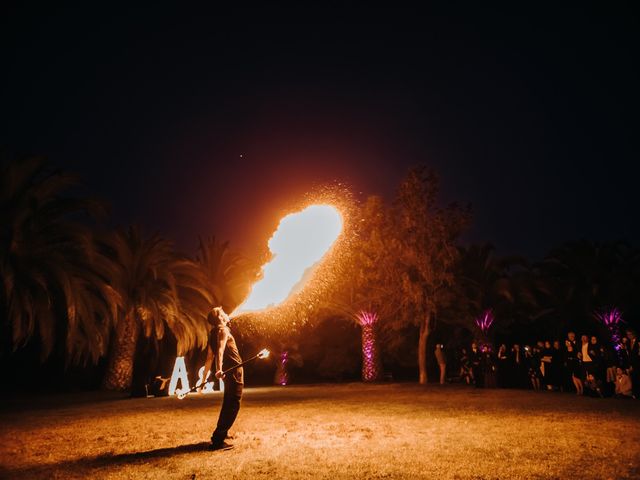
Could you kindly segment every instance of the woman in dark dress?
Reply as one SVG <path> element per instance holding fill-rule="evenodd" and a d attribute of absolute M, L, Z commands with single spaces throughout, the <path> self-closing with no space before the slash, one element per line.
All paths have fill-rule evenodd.
<path fill-rule="evenodd" d="M 563 384 L 562 372 L 563 362 L 563 352 L 560 346 L 560 342 L 558 340 L 554 340 L 552 348 L 552 358 L 550 368 L 550 376 L 552 384 L 556 390 L 564 391 Z"/>
<path fill-rule="evenodd" d="M 584 395 L 584 390 L 582 380 L 581 381 L 582 368 L 579 357 L 574 345 L 568 340 L 565 343 L 566 350 L 565 359 L 565 370 L 578 395 Z"/>
<path fill-rule="evenodd" d="M 603 356 L 601 351 L 600 344 L 596 336 L 591 336 L 588 351 L 590 358 L 591 356 L 592 362 L 593 374 L 596 381 L 601 383 L 604 382 L 606 374 L 605 373 L 605 368 Z"/>
<path fill-rule="evenodd" d="M 529 379 L 531 383 L 532 387 L 535 391 L 539 391 L 541 389 L 541 385 L 542 373 L 540 369 L 541 364 L 540 351 L 537 347 L 532 348 L 528 346 L 525 346 L 525 357 L 527 362 Z"/>
<path fill-rule="evenodd" d="M 519 344 L 514 344 L 511 351 L 510 366 L 512 374 L 510 382 L 513 387 L 520 388 L 527 388 L 528 382 L 528 367 L 526 361 L 524 352 L 521 349 Z"/>
<path fill-rule="evenodd" d="M 552 369 L 553 351 L 551 342 L 547 339 L 544 343 L 541 353 L 541 363 L 543 375 L 543 383 L 547 390 L 553 390 L 555 386 L 553 382 L 554 381 Z"/>
<path fill-rule="evenodd" d="M 484 345 L 482 351 L 482 361 L 481 365 L 483 374 L 484 384 L 484 388 L 496 388 L 497 384 L 496 371 L 496 360 L 494 354 L 490 345 Z"/>

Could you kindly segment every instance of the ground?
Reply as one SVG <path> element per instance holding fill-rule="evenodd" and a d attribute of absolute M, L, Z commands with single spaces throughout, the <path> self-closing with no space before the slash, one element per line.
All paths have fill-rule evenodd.
<path fill-rule="evenodd" d="M 374 478 L 499 479 L 575 478 L 592 479 L 640 478 L 640 401 L 586 398 L 564 393 L 475 389 L 458 386 L 421 386 L 414 384 L 349 384 L 258 388 L 248 388 L 234 429 L 236 449 L 225 452 L 208 452 L 206 448 L 221 399 L 219 394 L 193 395 L 181 401 L 175 398 L 127 399 L 104 393 L 51 396 L 45 399 L 4 399 L 0 416 L 0 478 L 97 478 L 114 479 L 137 478 L 187 479 Z"/>

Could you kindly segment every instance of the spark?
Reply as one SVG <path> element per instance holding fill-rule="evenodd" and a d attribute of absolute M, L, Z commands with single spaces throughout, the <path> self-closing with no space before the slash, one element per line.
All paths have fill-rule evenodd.
<path fill-rule="evenodd" d="M 272 260 L 262 267 L 263 277 L 253 286 L 247 299 L 233 312 L 232 316 L 240 313 L 264 310 L 281 304 L 292 294 L 300 290 L 309 279 L 315 267 L 331 248 L 342 232 L 343 220 L 339 211 L 332 205 L 312 205 L 299 212 L 290 214 L 282 219 L 276 231 L 269 241 L 269 249 L 272 254 Z"/>
<path fill-rule="evenodd" d="M 283 213 L 282 218 L 287 214 L 304 211 L 310 206 L 329 206 L 338 211 L 341 225 L 340 233 L 320 261 L 305 271 L 302 278 L 284 301 L 270 308 L 239 313 L 237 307 L 232 314 L 233 318 L 241 321 L 245 332 L 267 336 L 284 334 L 300 327 L 319 315 L 328 304 L 334 287 L 345 276 L 355 246 L 357 237 L 354 222 L 358 221 L 355 215 L 355 204 L 350 188 L 344 184 L 323 185 L 308 193 L 301 199 L 290 205 Z"/>

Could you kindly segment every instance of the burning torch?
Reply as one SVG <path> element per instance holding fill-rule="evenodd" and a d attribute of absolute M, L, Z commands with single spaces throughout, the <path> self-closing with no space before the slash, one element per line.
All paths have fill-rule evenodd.
<path fill-rule="evenodd" d="M 252 357 L 223 371 L 223 376 L 230 372 L 247 364 L 257 359 L 261 359 L 268 358 L 270 353 L 268 349 L 262 349 L 259 353 Z M 177 394 L 177 399 L 183 399 L 190 393 L 195 392 L 202 388 L 206 382 L 203 382 L 203 384 L 198 386 L 193 387 L 189 390 L 184 390 Z"/>

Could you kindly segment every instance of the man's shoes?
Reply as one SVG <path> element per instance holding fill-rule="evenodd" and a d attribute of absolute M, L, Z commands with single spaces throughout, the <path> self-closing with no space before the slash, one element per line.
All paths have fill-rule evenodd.
<path fill-rule="evenodd" d="M 230 450 L 234 448 L 234 445 L 231 444 L 224 441 L 220 443 L 213 443 L 207 448 L 211 451 L 223 451 Z"/>
<path fill-rule="evenodd" d="M 227 433 L 226 438 L 225 436 L 225 440 L 233 440 L 237 437 L 235 435 L 231 433 Z"/>

